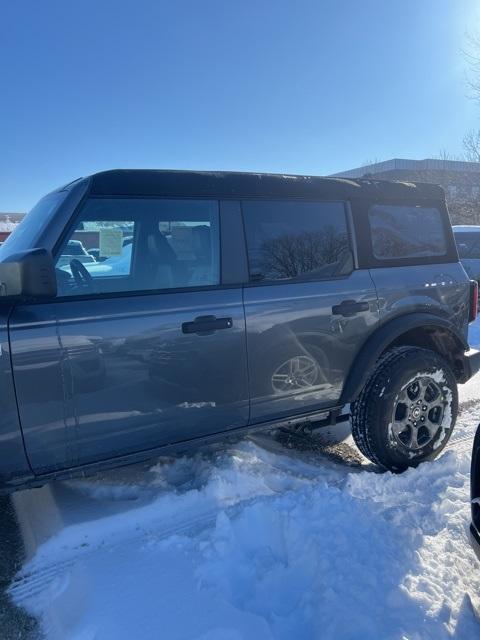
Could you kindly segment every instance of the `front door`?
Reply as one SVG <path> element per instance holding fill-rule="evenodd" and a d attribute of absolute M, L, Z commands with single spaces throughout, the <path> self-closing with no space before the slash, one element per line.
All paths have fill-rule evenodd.
<path fill-rule="evenodd" d="M 11 321 L 12 359 L 27 452 L 34 471 L 40 472 L 87 463 L 195 438 L 246 425 L 248 418 L 248 402 L 245 325 L 241 288 L 221 287 L 218 204 L 214 201 L 92 198 L 85 203 L 57 257 L 59 296 L 54 303 L 17 307 Z"/>

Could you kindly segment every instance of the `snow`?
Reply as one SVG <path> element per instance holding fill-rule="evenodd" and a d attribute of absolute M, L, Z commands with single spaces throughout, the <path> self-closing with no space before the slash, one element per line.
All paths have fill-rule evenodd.
<path fill-rule="evenodd" d="M 0 232 L 11 232 L 15 230 L 19 223 L 17 222 L 13 222 L 10 218 L 6 217 L 8 218 L 5 220 L 0 221 Z"/>
<path fill-rule="evenodd" d="M 480 319 L 477 319 L 474 323 L 470 325 L 469 330 L 469 343 L 472 348 L 480 349 Z"/>
<path fill-rule="evenodd" d="M 110 640 L 164 638 L 171 640 L 301 640 L 320 639 L 471 640 L 480 636 L 480 567 L 468 542 L 470 441 L 480 420 L 479 376 L 460 388 L 460 414 L 451 442 L 439 459 L 398 475 L 379 472 L 356 452 L 346 458 L 342 453 L 353 445 L 350 438 L 338 448 L 324 449 L 299 440 L 297 449 L 268 435 L 206 449 L 182 458 L 162 458 L 154 462 L 17 494 L 17 510 L 55 511 L 55 525 L 20 572 L 10 590 L 13 601 L 39 618 L 46 638 L 66 638 L 73 640 Z M 480 344 L 480 326 L 471 329 L 472 342 Z"/>

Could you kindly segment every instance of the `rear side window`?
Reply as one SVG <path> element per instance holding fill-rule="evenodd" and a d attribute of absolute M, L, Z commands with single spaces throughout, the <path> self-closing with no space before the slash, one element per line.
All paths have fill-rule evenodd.
<path fill-rule="evenodd" d="M 376 204 L 369 208 L 369 220 L 372 242 L 373 254 L 376 259 L 383 260 L 412 259 L 446 255 L 447 247 L 442 216 L 438 208 L 409 205 L 388 205 Z"/>
<path fill-rule="evenodd" d="M 344 203 L 338 202 L 315 202 L 267 201 L 256 202 L 246 201 L 242 203 L 249 261 L 250 280 L 254 281 L 328 279 L 344 276 L 353 270 L 353 260 L 349 243 Z"/>

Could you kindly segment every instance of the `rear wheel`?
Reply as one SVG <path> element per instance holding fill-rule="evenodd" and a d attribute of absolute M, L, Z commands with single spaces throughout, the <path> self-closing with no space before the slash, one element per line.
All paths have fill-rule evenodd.
<path fill-rule="evenodd" d="M 399 347 L 387 353 L 378 363 L 357 400 L 352 406 L 352 435 L 361 452 L 373 462 L 396 473 L 438 456 L 448 442 L 455 423 L 458 407 L 458 396 L 455 378 L 447 362 L 438 354 L 429 350 L 413 347 Z"/>

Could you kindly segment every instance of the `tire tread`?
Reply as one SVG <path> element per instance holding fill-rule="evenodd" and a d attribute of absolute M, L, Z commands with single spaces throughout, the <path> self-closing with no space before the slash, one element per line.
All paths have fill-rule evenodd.
<path fill-rule="evenodd" d="M 375 464 L 383 468 L 389 468 L 379 457 L 374 440 L 374 432 L 377 427 L 376 420 L 377 402 L 379 390 L 388 386 L 393 370 L 401 361 L 411 357 L 415 353 L 434 353 L 439 359 L 444 360 L 438 353 L 418 347 L 408 346 L 400 346 L 390 350 L 380 359 L 357 399 L 352 405 L 351 415 L 352 435 L 355 442 L 361 453 Z M 444 367 L 448 367 L 447 362 Z"/>

